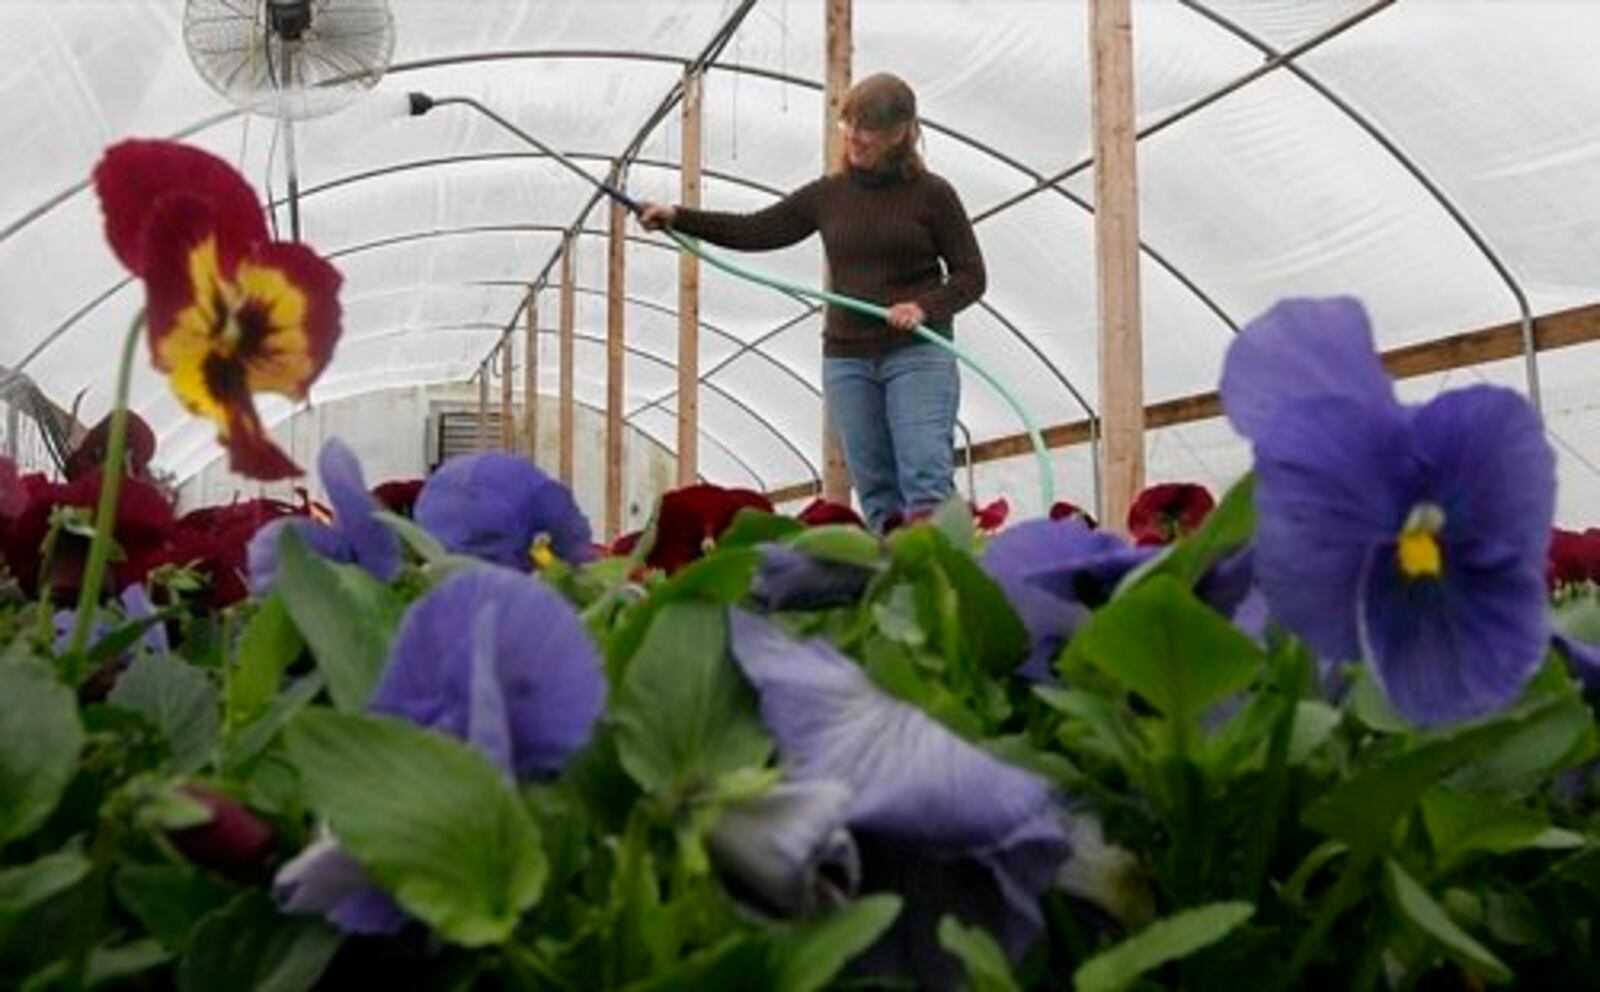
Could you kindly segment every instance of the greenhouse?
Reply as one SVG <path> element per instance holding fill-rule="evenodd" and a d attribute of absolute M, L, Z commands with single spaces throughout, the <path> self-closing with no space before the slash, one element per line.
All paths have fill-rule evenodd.
<path fill-rule="evenodd" d="M 1600 190 L 1600 2 L 1554 0 L 7 0 L 0 12 L 0 613 L 0 989 L 974 990 L 1587 989 L 1600 971 Z"/>

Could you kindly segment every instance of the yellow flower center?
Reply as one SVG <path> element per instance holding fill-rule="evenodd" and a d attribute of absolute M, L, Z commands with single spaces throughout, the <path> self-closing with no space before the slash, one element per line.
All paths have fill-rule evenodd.
<path fill-rule="evenodd" d="M 1400 570 L 1408 579 L 1437 578 L 1443 571 L 1443 552 L 1437 536 L 1444 524 L 1444 512 L 1434 504 L 1420 504 L 1413 509 L 1399 535 L 1397 552 Z"/>
<path fill-rule="evenodd" d="M 551 546 L 551 541 L 548 534 L 541 532 L 535 536 L 528 550 L 529 557 L 537 569 L 542 570 L 548 568 L 558 560 Z"/>

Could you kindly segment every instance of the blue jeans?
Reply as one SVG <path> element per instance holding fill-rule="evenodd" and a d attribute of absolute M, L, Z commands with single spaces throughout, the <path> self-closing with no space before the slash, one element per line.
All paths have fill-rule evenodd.
<path fill-rule="evenodd" d="M 902 346 L 878 357 L 825 357 L 823 363 L 824 390 L 828 411 L 841 438 L 852 481 L 869 526 L 880 533 L 889 515 L 934 509 L 952 496 L 954 460 L 953 430 L 959 403 L 960 379 L 955 356 L 937 345 L 920 341 Z"/>

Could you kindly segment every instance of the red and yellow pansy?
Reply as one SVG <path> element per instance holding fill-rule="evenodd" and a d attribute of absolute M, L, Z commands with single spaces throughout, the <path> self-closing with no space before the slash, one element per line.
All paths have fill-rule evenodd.
<path fill-rule="evenodd" d="M 173 142 L 134 140 L 110 147 L 93 176 L 104 214 L 108 241 L 122 263 L 146 284 L 148 337 L 154 365 L 169 376 L 174 392 L 186 408 L 215 422 L 234 471 L 262 481 L 301 475 L 303 471 L 267 437 L 254 406 L 253 393 L 270 391 L 301 400 L 329 361 L 340 332 L 339 272 L 303 244 L 272 241 L 254 191 L 231 165 L 201 150 Z"/>

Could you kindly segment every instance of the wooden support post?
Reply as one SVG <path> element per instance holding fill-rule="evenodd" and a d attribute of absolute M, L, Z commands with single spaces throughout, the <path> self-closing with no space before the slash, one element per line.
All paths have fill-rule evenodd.
<path fill-rule="evenodd" d="M 826 172 L 836 172 L 844 168 L 844 143 L 838 126 L 842 104 L 851 84 L 853 55 L 852 0 L 827 0 L 825 16 L 824 154 Z M 837 432 L 824 404 L 823 430 L 823 496 L 830 501 L 848 505 L 850 501 L 850 482 L 847 464 Z M 828 283 L 826 270 L 823 279 Z"/>
<path fill-rule="evenodd" d="M 513 401 L 514 342 L 512 329 L 508 327 L 502 336 L 499 349 L 501 377 L 500 408 L 501 427 L 500 448 L 506 452 L 514 452 L 516 447 L 516 422 L 514 414 Z"/>
<path fill-rule="evenodd" d="M 538 401 L 538 300 L 536 291 L 530 288 L 525 309 L 525 333 L 523 379 L 522 449 L 530 461 L 537 464 L 538 452 Z"/>
<path fill-rule="evenodd" d="M 614 200 L 610 205 L 609 222 L 607 281 L 607 349 L 605 459 L 605 534 L 608 544 L 620 535 L 623 515 L 624 433 L 623 411 L 625 360 L 624 324 L 625 290 L 626 208 Z M 610 180 L 613 188 L 621 189 L 624 184 L 623 166 L 620 161 L 613 165 Z"/>
<path fill-rule="evenodd" d="M 489 450 L 490 446 L 488 438 L 489 368 L 492 355 L 479 365 L 477 375 L 479 387 L 474 450 L 480 452 Z"/>
<path fill-rule="evenodd" d="M 577 247 L 576 234 L 568 233 L 564 240 L 561 260 L 559 374 L 559 477 L 561 482 L 570 488 L 574 483 L 574 450 L 575 416 L 574 382 L 575 378 L 575 254 Z"/>
<path fill-rule="evenodd" d="M 1132 25 L 1129 0 L 1089 0 L 1092 68 L 1091 96 L 1095 154 L 1095 231 L 1100 342 L 1100 404 L 1103 426 L 1102 525 L 1116 532 L 1125 533 L 1127 512 L 1144 483 L 1142 330 L 1140 315 L 1138 205 Z"/>
<path fill-rule="evenodd" d="M 679 252 L 679 309 L 676 486 L 691 486 L 698 480 L 699 394 L 699 259 L 689 252 Z M 700 207 L 702 184 L 702 113 L 703 73 L 692 69 L 685 73 L 682 112 L 682 138 L 680 203 L 691 208 Z"/>

